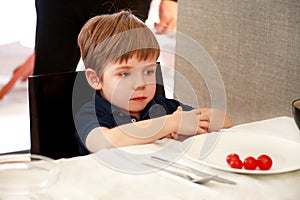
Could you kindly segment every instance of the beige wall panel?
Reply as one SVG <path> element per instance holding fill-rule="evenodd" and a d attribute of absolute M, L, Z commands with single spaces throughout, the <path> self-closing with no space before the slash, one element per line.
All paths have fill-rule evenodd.
<path fill-rule="evenodd" d="M 186 58 L 186 54 L 198 57 L 196 61 L 200 66 L 202 57 L 199 52 L 187 45 L 185 37 L 193 39 L 196 43 L 204 48 L 215 63 L 221 75 L 225 88 L 227 112 L 231 115 L 235 124 L 265 119 L 280 116 L 292 116 L 291 109 L 291 101 L 296 98 L 300 98 L 300 1 L 292 0 L 287 1 L 277 0 L 263 0 L 259 1 L 249 0 L 179 0 L 177 36 L 176 50 L 177 54 L 175 63 L 177 74 L 175 78 L 175 95 L 186 102 L 195 105 L 199 104 L 201 107 L 210 106 L 213 98 L 218 94 L 211 94 L 207 88 L 207 77 L 203 78 L 194 67 L 194 63 L 190 63 L 190 58 Z M 184 76 L 193 87 L 192 91 L 196 91 L 196 100 L 184 84 L 180 75 Z M 217 79 L 214 84 L 219 85 L 220 83 Z M 208 88 L 218 86 L 212 86 L 210 81 Z M 209 78 L 214 80 L 214 75 Z"/>

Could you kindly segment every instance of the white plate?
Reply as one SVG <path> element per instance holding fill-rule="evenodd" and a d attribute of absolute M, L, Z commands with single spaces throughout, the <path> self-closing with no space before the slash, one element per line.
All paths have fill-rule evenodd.
<path fill-rule="evenodd" d="M 186 153 L 187 157 L 195 161 L 213 168 L 231 172 L 249 174 L 271 174 L 288 172 L 300 169 L 300 143 L 295 142 L 277 137 L 260 134 L 256 134 L 245 132 L 231 132 L 212 133 L 219 137 L 211 151 L 206 157 L 200 159 L 200 152 L 204 144 L 207 145 L 207 141 L 205 141 L 207 135 L 201 135 L 189 138 L 183 142 L 183 147 L 188 148 Z M 230 167 L 226 161 L 226 156 L 231 153 L 237 153 L 242 160 L 249 156 L 257 157 L 262 154 L 267 154 L 272 158 L 273 162 L 271 169 L 267 170 L 260 170 L 258 167 L 256 170 L 236 169 Z"/>

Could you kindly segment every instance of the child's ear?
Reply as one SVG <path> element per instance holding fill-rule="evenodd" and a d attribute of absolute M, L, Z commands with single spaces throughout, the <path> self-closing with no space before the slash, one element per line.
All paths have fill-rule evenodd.
<path fill-rule="evenodd" d="M 101 90 L 102 86 L 100 82 L 100 79 L 97 74 L 96 71 L 90 68 L 86 69 L 86 70 L 85 74 L 88 82 L 91 87 L 96 90 Z"/>

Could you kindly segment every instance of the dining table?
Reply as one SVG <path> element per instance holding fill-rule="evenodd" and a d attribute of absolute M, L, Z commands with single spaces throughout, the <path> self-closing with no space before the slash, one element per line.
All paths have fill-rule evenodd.
<path fill-rule="evenodd" d="M 210 156 L 218 146 L 224 136 L 228 134 L 235 134 L 241 136 L 231 140 L 235 145 L 241 143 L 241 138 L 248 138 L 252 134 L 258 140 L 262 138 L 271 138 L 272 145 L 268 146 L 268 139 L 252 144 L 251 149 L 254 150 L 265 143 L 266 147 L 270 147 L 273 151 L 287 155 L 288 159 L 284 160 L 285 156 L 278 158 L 274 154 L 274 170 L 277 164 L 283 164 L 288 168 L 272 171 L 262 171 L 258 169 L 251 171 L 243 170 L 240 174 L 238 170 L 210 165 L 197 158 L 191 158 L 187 153 L 192 145 L 192 137 L 181 141 L 165 138 L 150 144 L 132 146 L 119 148 L 105 149 L 89 155 L 70 158 L 63 158 L 54 161 L 59 168 L 59 176 L 56 182 L 43 191 L 44 199 L 63 200 L 88 200 L 111 199 L 125 200 L 140 199 L 174 199 L 220 199 L 224 200 L 229 199 L 264 199 L 281 200 L 286 199 L 293 200 L 300 199 L 300 163 L 295 163 L 291 158 L 300 156 L 286 150 L 285 144 L 300 145 L 300 132 L 292 117 L 282 116 L 269 119 L 236 125 L 228 129 L 223 129 L 219 131 L 220 138 L 213 138 L 211 143 L 206 141 L 206 145 L 210 146 L 206 156 Z M 213 180 L 203 184 L 197 184 L 177 175 L 172 174 L 169 170 L 176 170 L 173 166 L 174 162 L 230 181 L 230 183 Z M 166 159 L 171 162 L 160 162 L 154 159 L 155 156 Z M 244 149 L 236 149 L 236 153 L 240 153 Z M 285 142 L 283 146 L 279 145 L 281 141 Z M 293 167 L 289 168 L 289 161 Z M 177 169 L 178 173 L 184 171 Z M 250 139 L 248 143 L 254 143 Z M 226 162 L 225 159 L 219 162 Z"/>

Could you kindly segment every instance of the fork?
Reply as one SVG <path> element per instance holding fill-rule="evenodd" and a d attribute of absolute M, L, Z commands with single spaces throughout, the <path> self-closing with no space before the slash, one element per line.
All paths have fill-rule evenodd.
<path fill-rule="evenodd" d="M 199 179 L 194 178 L 187 174 L 185 174 L 175 171 L 169 169 L 163 168 L 147 163 L 141 163 L 143 164 L 153 168 L 160 169 L 169 173 L 180 177 L 188 180 L 194 183 L 198 184 L 202 184 L 206 183 L 210 181 L 216 177 L 216 175 L 209 176 L 204 178 Z"/>
<path fill-rule="evenodd" d="M 172 166 L 179 169 L 186 170 L 200 176 L 206 177 L 210 177 L 213 176 L 212 180 L 217 181 L 223 183 L 231 184 L 235 185 L 237 183 L 231 180 L 220 177 L 218 175 L 214 175 L 204 172 L 198 170 L 191 167 L 186 166 L 182 164 L 172 162 L 162 158 L 160 158 L 156 156 L 151 156 L 151 158 L 157 161 L 158 161 L 171 164 L 171 166 Z"/>

